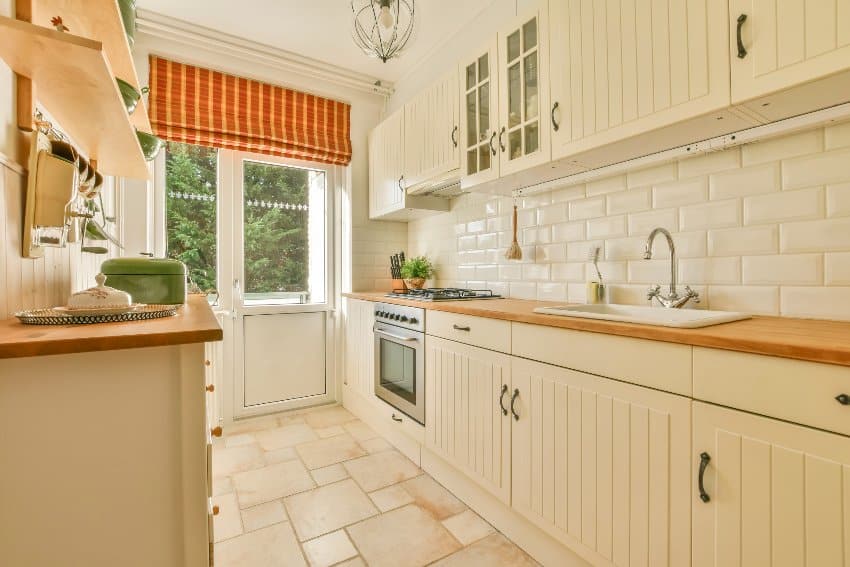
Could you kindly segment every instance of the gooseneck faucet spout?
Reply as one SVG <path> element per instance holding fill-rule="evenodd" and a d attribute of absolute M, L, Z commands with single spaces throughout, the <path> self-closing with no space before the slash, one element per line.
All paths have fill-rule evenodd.
<path fill-rule="evenodd" d="M 650 234 L 645 242 L 644 259 L 652 259 L 652 246 L 655 239 L 660 233 L 665 236 L 670 252 L 670 277 L 669 292 L 666 297 L 661 293 L 659 284 L 652 287 L 648 290 L 647 298 L 651 301 L 654 297 L 663 307 L 670 308 L 679 308 L 684 306 L 690 299 L 699 304 L 699 294 L 695 292 L 688 286 L 685 287 L 685 295 L 680 297 L 677 290 L 677 270 L 675 245 L 672 236 L 669 231 L 661 227 L 656 227 Z"/>

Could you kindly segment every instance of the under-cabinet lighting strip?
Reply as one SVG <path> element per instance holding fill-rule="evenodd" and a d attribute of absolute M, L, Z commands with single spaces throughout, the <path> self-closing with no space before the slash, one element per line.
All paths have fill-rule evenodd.
<path fill-rule="evenodd" d="M 685 157 L 724 150 L 729 148 L 783 135 L 834 122 L 850 119 L 850 102 L 839 105 L 739 131 L 629 160 L 513 190 L 511 195 L 516 198 L 540 193 L 579 184 L 618 173 L 676 160 Z"/>

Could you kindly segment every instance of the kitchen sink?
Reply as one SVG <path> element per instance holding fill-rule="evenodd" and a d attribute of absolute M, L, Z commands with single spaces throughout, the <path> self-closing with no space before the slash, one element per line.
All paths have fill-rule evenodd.
<path fill-rule="evenodd" d="M 751 318 L 748 314 L 737 312 L 685 309 L 659 308 L 640 306 L 609 304 L 590 304 L 586 305 L 576 305 L 534 308 L 534 312 L 543 314 L 612 321 L 680 328 L 698 328 L 747 319 Z"/>

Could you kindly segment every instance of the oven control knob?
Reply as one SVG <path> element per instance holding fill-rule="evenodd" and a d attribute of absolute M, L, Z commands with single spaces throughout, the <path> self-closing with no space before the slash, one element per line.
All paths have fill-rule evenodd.
<path fill-rule="evenodd" d="M 408 320 L 408 317 L 403 315 L 400 317 L 400 321 L 405 322 L 409 321 Z"/>
<path fill-rule="evenodd" d="M 415 317 L 411 317 L 409 320 L 409 323 L 412 324 L 417 324 L 418 322 L 418 321 Z"/>
<path fill-rule="evenodd" d="M 398 314 L 393 314 L 392 317 L 394 320 L 398 320 L 400 319 L 400 315 Z"/>

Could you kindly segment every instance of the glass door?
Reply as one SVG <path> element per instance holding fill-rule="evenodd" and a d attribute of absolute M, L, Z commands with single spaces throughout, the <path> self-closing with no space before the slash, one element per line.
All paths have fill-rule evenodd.
<path fill-rule="evenodd" d="M 463 105 L 460 136 L 463 145 L 462 162 L 464 185 L 466 187 L 497 178 L 499 173 L 497 129 L 498 117 L 498 92 L 496 79 L 497 73 L 496 63 L 497 44 L 491 43 L 487 47 L 476 51 L 472 57 L 464 61 L 460 71 L 461 98 Z"/>

